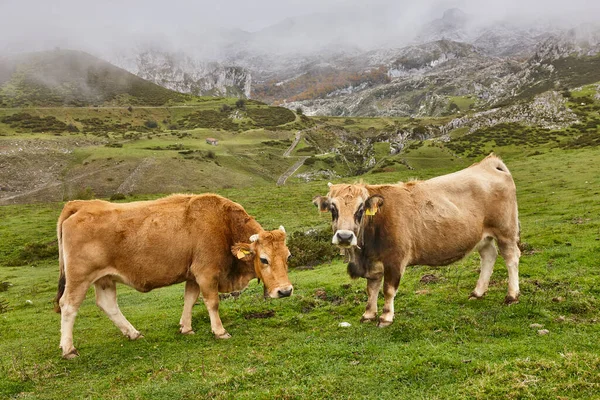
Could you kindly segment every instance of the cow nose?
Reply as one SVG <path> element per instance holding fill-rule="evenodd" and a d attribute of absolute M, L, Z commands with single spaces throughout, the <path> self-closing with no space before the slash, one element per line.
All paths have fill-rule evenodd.
<path fill-rule="evenodd" d="M 293 288 L 291 286 L 290 288 L 282 289 L 280 289 L 277 291 L 279 299 L 280 298 L 285 297 L 289 297 L 292 293 L 293 292 Z"/>
<path fill-rule="evenodd" d="M 340 242 L 348 242 L 352 239 L 353 235 L 353 233 L 351 232 L 337 232 L 337 235 Z"/>

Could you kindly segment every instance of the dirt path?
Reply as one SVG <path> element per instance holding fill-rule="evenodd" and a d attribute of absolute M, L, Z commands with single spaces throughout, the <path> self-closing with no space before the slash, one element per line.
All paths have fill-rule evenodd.
<path fill-rule="evenodd" d="M 285 184 L 286 180 L 298 170 L 310 156 L 303 156 L 294 164 L 280 176 L 277 182 L 277 185 L 280 186 Z"/>
<path fill-rule="evenodd" d="M 13 200 L 40 192 L 49 189 L 61 186 L 67 183 L 75 181 L 109 170 L 120 168 L 123 166 L 118 165 L 78 175 L 67 180 L 63 180 L 50 183 L 40 187 L 17 194 L 1 198 L 0 199 L 0 205 L 5 205 L 12 204 L 10 200 Z"/>
<path fill-rule="evenodd" d="M 144 158 L 142 161 L 123 182 L 117 189 L 116 193 L 128 194 L 132 193 L 139 178 L 150 166 L 154 164 L 155 160 L 151 158 Z"/>
<path fill-rule="evenodd" d="M 277 183 L 278 186 L 284 185 L 287 179 L 297 171 L 304 163 L 310 156 L 301 156 L 296 163 L 295 163 L 289 168 L 278 178 Z M 302 131 L 296 131 L 295 138 L 293 142 L 283 154 L 283 157 L 289 158 L 292 151 L 293 151 L 300 141 L 302 137 Z"/>
<path fill-rule="evenodd" d="M 292 151 L 293 151 L 300 141 L 302 136 L 302 131 L 297 131 L 295 137 L 295 139 L 288 149 L 283 153 L 283 157 L 289 157 Z"/>

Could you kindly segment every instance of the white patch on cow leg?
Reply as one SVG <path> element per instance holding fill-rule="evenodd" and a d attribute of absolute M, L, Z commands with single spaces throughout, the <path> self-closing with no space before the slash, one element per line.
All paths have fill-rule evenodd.
<path fill-rule="evenodd" d="M 183 334 L 192 334 L 196 333 L 192 330 L 192 310 L 195 303 L 200 293 L 200 287 L 196 282 L 192 281 L 186 281 L 185 287 L 184 298 L 184 306 L 182 315 L 180 321 L 180 332 Z"/>
<path fill-rule="evenodd" d="M 61 314 L 61 335 L 60 346 L 62 350 L 62 356 L 66 359 L 71 359 L 79 355 L 73 344 L 73 327 L 78 310 L 85 297 L 89 284 L 80 283 L 79 285 L 73 283 L 67 280 L 64 293 L 60 300 Z M 71 289 L 73 287 L 76 289 Z"/>
<path fill-rule="evenodd" d="M 401 277 L 404 273 L 406 267 L 402 265 L 398 271 L 390 267 L 385 273 L 384 288 L 384 304 L 383 311 L 379 319 L 378 327 L 385 327 L 391 325 L 394 319 L 394 301 Z"/>
<path fill-rule="evenodd" d="M 508 292 L 505 301 L 506 304 L 510 304 L 518 302 L 520 292 L 519 289 L 519 279 L 518 275 L 519 259 L 521 253 L 516 242 L 512 242 L 514 243 L 499 242 L 499 246 L 500 252 L 506 263 L 508 271 Z"/>
<path fill-rule="evenodd" d="M 377 300 L 382 281 L 381 277 L 374 279 L 367 279 L 367 289 L 368 299 L 365 311 L 361 318 L 361 322 L 375 321 L 377 318 Z"/>
<path fill-rule="evenodd" d="M 201 287 L 204 302 L 206 306 L 208 311 L 211 324 L 211 329 L 213 333 L 217 339 L 227 339 L 232 336 L 224 329 L 219 314 L 219 301 L 217 285 L 213 287 L 207 287 L 203 285 Z"/>
<path fill-rule="evenodd" d="M 481 260 L 480 267 L 480 275 L 475 288 L 471 294 L 469 299 L 477 299 L 483 297 L 487 292 L 490 280 L 498 253 L 491 237 L 482 240 L 479 244 L 477 249 L 480 255 Z"/>
<path fill-rule="evenodd" d="M 133 340 L 143 337 L 139 331 L 126 319 L 118 307 L 116 289 L 116 283 L 109 278 L 104 278 L 94 283 L 96 298 L 96 303 L 99 307 L 117 327 L 122 333 L 130 339 Z"/>

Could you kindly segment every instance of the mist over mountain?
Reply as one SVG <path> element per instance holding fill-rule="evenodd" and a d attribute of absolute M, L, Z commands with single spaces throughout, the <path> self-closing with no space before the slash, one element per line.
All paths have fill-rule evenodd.
<path fill-rule="evenodd" d="M 510 0 L 500 3 L 474 0 L 409 2 L 336 0 L 291 2 L 260 1 L 249 4 L 234 0 L 221 7 L 207 1 L 190 2 L 174 0 L 167 6 L 156 1 L 98 4 L 86 1 L 67 0 L 55 5 L 24 0 L 1 3 L 0 8 L 7 22 L 0 27 L 0 53 L 8 54 L 61 47 L 87 51 L 142 78 L 171 90 L 198 95 L 249 97 L 290 107 L 304 107 L 309 114 L 412 115 L 445 112 L 453 96 L 472 96 L 475 105 L 489 106 L 518 96 L 533 84 L 532 73 L 560 58 L 571 57 L 592 57 L 597 53 L 599 4 L 576 0 L 567 3 L 556 1 Z M 6 74 L 0 65 L 0 80 Z M 543 87 L 560 86 L 557 81 Z"/>

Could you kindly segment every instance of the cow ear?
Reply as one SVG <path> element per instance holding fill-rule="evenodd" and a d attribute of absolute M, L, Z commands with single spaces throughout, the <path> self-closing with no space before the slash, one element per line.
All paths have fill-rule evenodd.
<path fill-rule="evenodd" d="M 236 243 L 231 247 L 231 251 L 233 255 L 237 258 L 241 260 L 248 261 L 250 261 L 254 255 L 254 251 L 252 249 L 250 244 L 244 243 L 238 243 L 240 242 Z"/>
<path fill-rule="evenodd" d="M 330 210 L 329 208 L 330 204 L 328 198 L 326 197 L 319 196 L 315 196 L 312 201 L 314 205 L 318 207 L 321 212 L 326 212 Z"/>
<path fill-rule="evenodd" d="M 383 197 L 379 195 L 374 195 L 370 197 L 365 201 L 365 215 L 369 216 L 373 216 L 377 213 L 379 209 L 383 204 Z"/>

